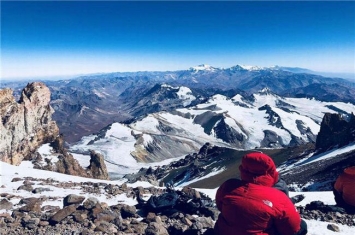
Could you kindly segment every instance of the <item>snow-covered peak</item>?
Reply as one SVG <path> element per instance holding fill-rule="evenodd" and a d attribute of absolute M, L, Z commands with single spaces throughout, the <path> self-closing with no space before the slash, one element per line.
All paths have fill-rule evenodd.
<path fill-rule="evenodd" d="M 162 88 L 166 88 L 168 90 L 173 89 L 174 91 L 183 102 L 183 106 L 185 107 L 191 104 L 192 101 L 196 99 L 196 98 L 193 94 L 190 88 L 183 86 L 178 87 L 174 87 L 165 83 L 161 85 Z"/>
<path fill-rule="evenodd" d="M 264 87 L 264 88 L 260 90 L 256 93 L 255 92 L 254 97 L 255 95 L 262 96 L 267 96 L 278 97 L 276 98 L 281 99 L 281 97 L 280 97 L 274 93 L 273 92 L 270 88 L 266 87 Z"/>
<path fill-rule="evenodd" d="M 265 87 L 258 92 L 258 93 L 265 94 L 271 93 L 271 90 L 267 87 Z"/>
<path fill-rule="evenodd" d="M 161 88 L 175 89 L 177 89 L 177 87 L 174 87 L 168 84 L 164 83 L 162 85 L 161 83 Z"/>
<path fill-rule="evenodd" d="M 218 94 L 215 95 L 210 98 L 211 101 L 224 101 L 228 99 L 226 96 Z"/>
<path fill-rule="evenodd" d="M 258 66 L 245 65 L 241 65 L 239 66 L 246 70 L 251 71 L 261 70 L 265 68 L 263 68 Z"/>
<path fill-rule="evenodd" d="M 202 64 L 194 67 L 192 67 L 189 69 L 196 72 L 201 71 L 215 71 L 219 68 L 216 68 L 212 66 L 206 64 Z"/>
<path fill-rule="evenodd" d="M 186 106 L 191 104 L 192 101 L 196 99 L 196 98 L 193 94 L 191 90 L 187 87 L 182 87 L 184 86 L 180 87 L 177 93 L 177 95 L 178 95 L 180 99 L 184 100 L 183 102 L 183 106 L 186 107 Z"/>
<path fill-rule="evenodd" d="M 265 68 L 257 66 L 245 65 L 234 65 L 236 66 L 231 66 L 233 67 L 229 68 L 229 70 L 236 71 L 256 71 L 265 69 Z"/>

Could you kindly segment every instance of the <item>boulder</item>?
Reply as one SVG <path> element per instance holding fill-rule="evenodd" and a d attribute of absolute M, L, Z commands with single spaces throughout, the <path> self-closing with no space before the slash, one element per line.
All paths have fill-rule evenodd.
<path fill-rule="evenodd" d="M 11 202 L 4 198 L 5 199 L 1 199 L 0 202 L 0 210 L 11 210 L 13 208 L 13 204 Z"/>
<path fill-rule="evenodd" d="M 166 228 L 162 224 L 155 222 L 150 222 L 148 226 L 145 231 L 145 235 L 169 235 L 169 234 Z"/>
<path fill-rule="evenodd" d="M 54 225 L 60 222 L 68 216 L 72 214 L 76 211 L 77 206 L 75 205 L 69 205 L 71 206 L 64 207 L 64 208 L 60 210 L 56 213 L 49 219 L 49 223 L 53 225 Z"/>
<path fill-rule="evenodd" d="M 95 207 L 97 203 L 98 204 L 99 203 L 98 199 L 94 197 L 90 197 L 84 201 L 83 206 L 86 209 L 91 209 Z"/>
<path fill-rule="evenodd" d="M 42 202 L 40 199 L 36 198 L 24 198 L 26 199 L 21 199 L 20 204 L 27 204 L 19 209 L 20 212 L 41 212 L 41 208 Z"/>
<path fill-rule="evenodd" d="M 332 231 L 335 232 L 340 232 L 340 230 L 338 226 L 334 224 L 328 224 L 327 227 L 327 229 Z"/>
<path fill-rule="evenodd" d="M 121 209 L 121 214 L 123 218 L 131 217 L 135 217 L 136 215 L 136 213 L 137 211 L 135 206 L 124 205 Z"/>
<path fill-rule="evenodd" d="M 89 174 L 90 174 L 92 178 L 107 180 L 109 179 L 109 178 L 106 166 L 103 155 L 99 154 L 92 150 L 91 152 L 90 150 L 90 164 L 88 168 Z"/>
<path fill-rule="evenodd" d="M 73 204 L 78 205 L 80 205 L 85 199 L 85 197 L 84 196 L 80 196 L 73 194 L 69 194 L 71 195 L 67 195 L 63 200 L 63 207 L 65 207 Z"/>

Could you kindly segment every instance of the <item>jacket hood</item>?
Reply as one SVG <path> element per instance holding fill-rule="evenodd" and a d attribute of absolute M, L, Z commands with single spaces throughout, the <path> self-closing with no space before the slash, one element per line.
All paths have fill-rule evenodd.
<path fill-rule="evenodd" d="M 353 167 L 349 167 L 345 169 L 344 168 L 344 173 L 353 177 L 355 177 L 355 166 L 351 166 Z"/>
<path fill-rule="evenodd" d="M 276 167 L 272 159 L 268 155 L 258 152 L 255 152 L 244 155 L 242 159 L 242 163 L 239 167 L 241 178 L 242 180 L 247 182 L 265 186 L 273 186 L 278 180 L 278 172 L 276 171 Z"/>

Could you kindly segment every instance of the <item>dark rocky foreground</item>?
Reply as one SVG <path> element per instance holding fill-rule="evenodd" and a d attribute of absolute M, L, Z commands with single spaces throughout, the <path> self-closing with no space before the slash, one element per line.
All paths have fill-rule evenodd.
<path fill-rule="evenodd" d="M 130 198 L 140 198 L 145 194 L 159 195 L 164 193 L 167 189 L 135 187 L 137 188 L 128 187 L 127 184 L 117 185 L 102 183 L 82 182 L 84 183 L 63 183 L 49 179 L 44 180 L 27 177 L 25 178 L 14 178 L 13 181 L 23 181 L 23 184 L 18 189 L 32 192 L 34 197 L 22 197 L 18 194 L 2 193 L 0 201 L 0 209 L 6 209 L 7 212 L 0 214 L 0 234 L 152 234 L 160 235 L 167 234 L 205 234 L 213 228 L 218 213 L 215 207 L 200 207 L 195 205 L 196 210 L 191 211 L 191 204 L 180 204 L 179 208 L 166 208 L 162 211 L 154 210 L 150 210 L 145 204 L 139 203 L 135 206 L 126 205 L 121 202 L 117 201 L 117 204 L 110 206 L 94 197 L 87 197 L 71 194 L 66 196 L 63 200 L 63 206 L 50 206 L 50 201 L 61 200 L 61 198 L 51 197 L 45 196 L 45 192 L 51 190 L 45 187 L 50 185 L 63 189 L 80 188 L 83 193 L 89 193 L 93 195 L 100 195 L 104 194 L 107 198 L 111 198 L 121 194 L 125 194 Z M 207 197 L 191 188 L 186 187 L 182 191 L 178 191 L 179 197 L 189 198 L 193 201 L 205 198 Z M 9 201 L 15 198 L 20 199 L 19 203 L 15 205 Z M 34 187 L 35 181 L 40 181 L 43 187 Z M 190 210 L 192 213 L 186 213 Z"/>
<path fill-rule="evenodd" d="M 177 235 L 202 235 L 213 234 L 212 229 L 219 213 L 211 200 L 205 195 L 187 186 L 180 191 L 175 191 L 180 197 L 175 206 L 158 210 L 147 206 L 146 201 L 142 202 L 140 197 L 147 194 L 160 195 L 166 193 L 168 189 L 157 188 L 129 187 L 125 184 L 120 185 L 86 182 L 79 183 L 67 182 L 59 182 L 52 179 L 38 179 L 27 177 L 25 178 L 14 178 L 13 182 L 24 181 L 18 189 L 18 193 L 22 190 L 30 191 L 34 197 L 22 197 L 20 193 L 13 194 L 9 193 L 1 193 L 0 210 L 7 210 L 0 214 L 0 234 L 62 234 L 119 234 L 166 235 L 170 234 Z M 304 219 L 312 219 L 329 222 L 328 229 L 335 231 L 339 230 L 336 224 L 342 224 L 355 227 L 355 215 L 350 215 L 345 213 L 311 209 L 307 207 L 297 207 Z M 103 195 L 107 198 L 113 198 L 124 193 L 128 198 L 137 199 L 137 205 L 126 205 L 118 200 L 116 205 L 109 205 L 103 201 L 99 201 L 94 195 Z M 70 194 L 63 198 L 46 196 L 45 192 L 50 190 L 47 186 L 54 186 L 60 189 L 81 189 L 79 195 Z M 51 206 L 50 201 L 62 200 L 63 206 Z M 204 200 L 212 202 L 208 204 L 197 203 Z M 18 203 L 14 204 L 9 201 L 17 198 Z M 80 196 L 85 193 L 92 195 L 92 197 Z M 34 183 L 39 183 L 42 187 L 37 187 Z"/>

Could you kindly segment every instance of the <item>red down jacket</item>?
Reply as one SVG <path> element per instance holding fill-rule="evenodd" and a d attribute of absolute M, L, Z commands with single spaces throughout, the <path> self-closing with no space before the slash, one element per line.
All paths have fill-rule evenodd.
<path fill-rule="evenodd" d="M 355 207 L 355 166 L 353 166 L 345 169 L 344 171 L 337 179 L 334 186 L 335 190 L 339 192 L 342 196 L 345 203 L 349 204 L 351 206 Z"/>
<path fill-rule="evenodd" d="M 286 194 L 272 187 L 278 179 L 278 174 L 275 166 L 271 158 L 264 154 L 258 152 L 244 155 L 240 169 L 242 180 L 236 179 L 231 179 L 222 184 L 217 191 L 216 198 L 216 203 L 218 208 L 221 212 L 215 226 L 215 234 L 220 235 L 272 235 L 277 234 L 288 235 L 292 235 L 299 231 L 301 219 L 293 204 Z"/>

